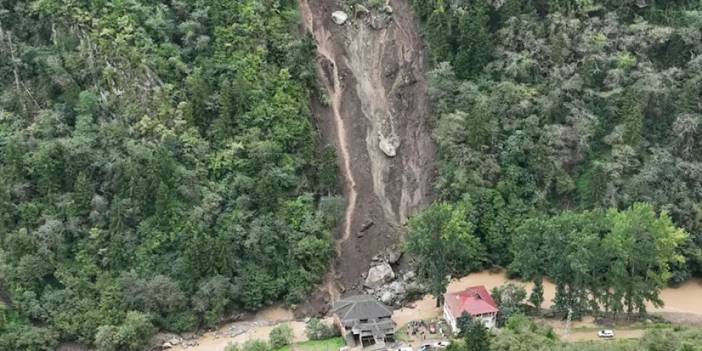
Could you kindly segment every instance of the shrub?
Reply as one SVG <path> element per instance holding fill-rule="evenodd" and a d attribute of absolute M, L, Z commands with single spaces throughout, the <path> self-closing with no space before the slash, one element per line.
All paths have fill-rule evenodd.
<path fill-rule="evenodd" d="M 321 319 L 313 318 L 307 323 L 305 332 L 307 337 L 312 340 L 322 340 L 330 338 L 339 335 L 335 327 L 327 324 L 320 320 Z"/>
<path fill-rule="evenodd" d="M 109 351 L 116 350 L 123 350 L 134 351 L 142 349 L 145 341 L 156 330 L 150 320 L 149 316 L 139 312 L 134 311 L 130 311 L 122 324 L 118 326 L 108 325 L 98 326 L 95 338 L 95 343 L 99 350 Z"/>
<path fill-rule="evenodd" d="M 19 325 L 13 325 L 8 328 L 0 329 L 0 350 L 13 350 L 36 351 L 45 351 L 54 350 L 58 342 L 56 332 L 46 328 L 17 324 Z"/>
<path fill-rule="evenodd" d="M 232 344 L 227 346 L 224 351 L 271 351 L 271 345 L 265 341 L 259 340 L 249 340 L 242 345 L 238 344 Z"/>
<path fill-rule="evenodd" d="M 291 328 L 286 324 L 282 324 L 277 326 L 272 329 L 269 335 L 269 343 L 273 349 L 277 349 L 287 345 L 291 344 L 293 340 L 293 332 Z"/>
<path fill-rule="evenodd" d="M 271 350 L 271 346 L 267 342 L 260 340 L 249 340 L 243 344 L 242 350 L 245 351 L 269 351 Z"/>

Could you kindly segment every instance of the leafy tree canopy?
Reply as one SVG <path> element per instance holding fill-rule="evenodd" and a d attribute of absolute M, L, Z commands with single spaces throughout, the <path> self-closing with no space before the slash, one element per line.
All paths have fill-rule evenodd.
<path fill-rule="evenodd" d="M 0 289 L 8 292 L 19 319 L 0 327 L 0 349 L 27 350 L 53 349 L 58 340 L 96 343 L 103 349 L 137 349 L 155 328 L 180 332 L 215 323 L 231 309 L 258 309 L 273 302 L 300 303 L 323 274 L 332 251 L 330 230 L 336 218 L 336 163 L 326 147 L 319 145 L 310 121 L 309 98 L 313 83 L 313 45 L 309 39 L 297 35 L 297 2 L 286 0 L 165 1 L 126 1 L 0 0 L 0 197 Z"/>
<path fill-rule="evenodd" d="M 428 1 L 412 1 L 431 53 L 432 69 L 428 74 L 434 139 L 438 147 L 439 165 L 438 191 L 441 203 L 460 204 L 470 197 L 471 209 L 465 219 L 473 224 L 472 231 L 486 249 L 486 265 L 517 267 L 529 259 L 546 261 L 535 246 L 545 231 L 558 232 L 554 226 L 575 225 L 584 236 L 568 238 L 581 247 L 579 252 L 573 247 L 572 258 L 579 266 L 565 263 L 571 256 L 553 256 L 554 265 L 580 270 L 597 261 L 600 231 L 611 231 L 614 242 L 640 229 L 622 219 L 643 211 L 636 203 L 649 203 L 645 225 L 668 227 L 652 219 L 653 213 L 666 213 L 671 223 L 691 235 L 676 242 L 673 253 L 646 257 L 658 262 L 644 265 L 656 271 L 655 285 L 662 281 L 681 282 L 693 275 L 702 275 L 702 144 L 699 132 L 702 119 L 702 40 L 702 5 L 697 1 L 578 1 L 566 0 L 532 1 L 444 0 Z M 536 220 L 556 216 L 555 222 Z M 535 240 L 515 239 L 522 234 Z M 619 215 L 606 213 L 619 210 Z"/>

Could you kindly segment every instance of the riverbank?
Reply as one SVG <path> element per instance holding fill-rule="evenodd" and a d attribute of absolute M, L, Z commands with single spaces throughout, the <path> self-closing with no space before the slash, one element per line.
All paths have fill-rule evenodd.
<path fill-rule="evenodd" d="M 282 324 L 287 324 L 293 330 L 293 343 L 303 342 L 308 340 L 305 334 L 305 322 L 300 320 L 295 320 L 292 311 L 279 307 L 270 307 L 259 312 L 251 318 L 224 325 L 217 330 L 205 333 L 196 339 L 197 345 L 191 346 L 186 346 L 186 342 L 171 349 L 177 351 L 223 351 L 229 344 L 241 344 L 251 340 L 267 340 L 272 329 L 276 326 Z"/>
<path fill-rule="evenodd" d="M 198 345 L 193 347 L 178 346 L 172 349 L 179 351 L 223 351 L 229 343 L 243 343 L 249 340 L 267 340 L 271 329 L 280 324 L 288 324 L 293 330 L 295 343 L 306 341 L 304 321 L 294 319 L 292 311 L 278 307 L 262 310 L 249 320 L 227 324 L 217 331 L 206 333 L 198 339 Z M 659 308 L 649 305 L 649 311 L 670 321 L 675 324 L 702 325 L 702 279 L 693 279 L 677 287 L 662 290 L 660 296 L 665 305 Z M 447 292 L 458 292 L 470 286 L 483 285 L 489 290 L 509 282 L 522 283 L 529 292 L 534 284 L 509 279 L 504 272 L 491 272 L 485 271 L 471 274 L 451 282 L 447 288 Z M 413 320 L 437 318 L 441 316 L 442 310 L 436 307 L 436 300 L 430 295 L 426 295 L 422 298 L 394 312 L 393 319 L 399 328 Z M 558 321 L 547 321 L 564 341 L 574 341 L 597 340 L 596 333 L 589 330 L 578 330 L 586 328 L 597 329 L 589 318 L 572 324 L 570 334 L 565 334 L 565 323 Z M 548 281 L 544 281 L 544 298 L 543 308 L 549 308 L 555 295 L 555 285 Z M 643 335 L 644 329 L 624 329 L 617 332 L 617 338 L 637 338 Z M 239 328 L 245 332 L 231 337 L 229 331 Z"/>
<path fill-rule="evenodd" d="M 651 313 L 658 314 L 667 319 L 682 324 L 695 324 L 702 325 L 702 279 L 691 279 L 678 287 L 662 289 L 660 296 L 665 305 L 658 308 L 648 303 L 647 307 Z M 495 287 L 511 282 L 524 285 L 529 293 L 533 287 L 533 283 L 527 283 L 508 278 L 504 271 L 494 272 L 484 271 L 470 274 L 464 277 L 452 281 L 447 288 L 447 292 L 457 292 L 471 286 L 483 285 L 489 290 Z M 441 315 L 441 308 L 436 308 L 436 300 L 430 295 L 425 295 L 422 299 L 412 303 L 408 306 L 395 311 L 392 319 L 399 325 L 403 325 L 412 320 L 434 318 Z M 544 301 L 541 308 L 549 308 L 555 296 L 555 285 L 547 279 L 544 283 Z"/>

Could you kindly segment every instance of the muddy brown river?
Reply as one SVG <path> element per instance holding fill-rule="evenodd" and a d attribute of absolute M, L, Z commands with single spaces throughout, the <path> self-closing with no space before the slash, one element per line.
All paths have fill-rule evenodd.
<path fill-rule="evenodd" d="M 260 312 L 250 321 L 239 322 L 225 326 L 217 332 L 206 333 L 198 341 L 200 345 L 186 349 L 180 346 L 173 350 L 210 351 L 223 351 L 229 343 L 242 343 L 248 340 L 266 340 L 271 329 L 278 324 L 288 324 L 294 330 L 294 340 L 298 342 L 306 340 L 303 321 L 294 320 L 292 312 L 282 308 L 278 307 L 266 309 Z M 702 279 L 693 279 L 675 288 L 664 289 L 661 293 L 661 297 L 665 304 L 662 308 L 649 307 L 650 312 L 659 314 L 676 323 L 702 325 Z M 447 288 L 449 292 L 456 292 L 475 285 L 485 285 L 488 290 L 511 281 L 525 285 L 527 292 L 531 290 L 532 284 L 511 280 L 502 272 L 481 272 L 471 274 L 463 278 L 452 281 Z M 441 315 L 441 309 L 435 307 L 435 299 L 429 295 L 411 304 L 411 306 L 396 310 L 392 318 L 400 328 L 411 320 L 436 318 Z M 574 331 L 566 336 L 563 323 L 556 321 L 548 322 L 565 341 L 597 340 L 596 333 L 589 331 Z M 550 282 L 544 281 L 544 293 L 545 301 L 542 307 L 549 307 L 555 294 L 555 286 Z M 621 330 L 617 332 L 617 338 L 637 338 L 643 334 L 644 330 Z M 246 332 L 235 337 L 224 336 L 233 325 L 237 325 L 247 328 Z M 573 330 L 581 327 L 596 328 L 591 319 L 586 319 L 572 324 Z"/>
<path fill-rule="evenodd" d="M 667 288 L 661 291 L 661 298 L 665 304 L 661 308 L 656 308 L 651 305 L 647 306 L 650 312 L 660 313 L 666 316 L 679 314 L 688 317 L 693 322 L 702 321 L 702 279 L 693 279 L 675 288 Z M 480 272 L 471 274 L 463 278 L 452 281 L 447 288 L 448 292 L 455 292 L 460 291 L 470 286 L 483 285 L 489 290 L 509 282 L 514 282 L 524 285 L 529 293 L 534 285 L 508 279 L 504 272 Z M 393 318 L 398 325 L 403 325 L 414 319 L 425 319 L 437 316 L 441 311 L 435 307 L 435 299 L 427 294 L 424 298 L 405 308 L 395 311 Z M 543 308 L 549 308 L 555 295 L 555 285 L 549 281 L 544 281 L 544 299 Z"/>

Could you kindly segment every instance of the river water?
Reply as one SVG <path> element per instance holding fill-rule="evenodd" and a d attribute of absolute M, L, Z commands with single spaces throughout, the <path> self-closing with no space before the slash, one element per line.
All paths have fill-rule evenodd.
<path fill-rule="evenodd" d="M 222 351 L 230 344 L 242 344 L 247 341 L 252 340 L 267 340 L 271 331 L 276 325 L 283 324 L 289 325 L 293 331 L 293 342 L 299 342 L 307 340 L 305 333 L 305 324 L 303 321 L 295 320 L 292 311 L 279 307 L 270 307 L 259 312 L 252 318 L 244 321 L 227 324 L 216 331 L 209 332 L 202 335 L 198 340 L 198 345 L 193 347 L 187 347 L 179 345 L 171 350 L 179 351 L 183 350 L 198 351 Z M 230 332 L 233 328 L 245 331 L 235 336 L 229 336 Z"/>
<path fill-rule="evenodd" d="M 305 325 L 303 321 L 295 320 L 291 311 L 278 307 L 273 307 L 260 312 L 251 320 L 226 325 L 217 332 L 206 333 L 198 341 L 200 345 L 186 349 L 182 346 L 178 346 L 173 350 L 208 351 L 223 351 L 229 343 L 242 343 L 248 340 L 267 340 L 271 329 L 277 324 L 287 324 L 293 329 L 295 342 L 305 341 L 306 337 L 304 333 Z M 702 324 L 702 279 L 693 279 L 675 288 L 665 288 L 660 295 L 665 305 L 659 308 L 649 307 L 649 312 L 657 313 L 677 323 L 690 324 Z M 508 279 L 504 272 L 485 272 L 471 274 L 462 278 L 452 281 L 447 288 L 448 292 L 457 292 L 471 286 L 484 285 L 488 290 L 511 281 L 524 285 L 529 293 L 534 284 Z M 412 320 L 436 318 L 441 315 L 441 309 L 435 307 L 436 301 L 431 295 L 426 296 L 404 308 L 396 310 L 392 316 L 399 328 Z M 576 331 L 568 335 L 564 335 L 564 327 L 560 321 L 548 321 L 565 340 L 575 341 L 596 339 L 596 333 L 591 331 L 583 332 Z M 544 281 L 544 302 L 542 307 L 549 307 L 555 294 L 555 285 L 548 281 Z M 638 337 L 642 336 L 643 330 L 622 330 L 617 332 L 617 338 Z M 230 338 L 225 334 L 234 326 L 247 330 L 242 334 Z M 582 327 L 595 327 L 591 320 L 587 319 L 581 322 L 574 322 L 573 328 Z"/>
<path fill-rule="evenodd" d="M 656 308 L 649 304 L 648 308 L 649 312 L 661 313 L 665 315 L 682 314 L 693 318 L 697 316 L 702 322 L 702 279 L 692 279 L 678 287 L 662 289 L 660 296 L 664 303 L 662 307 Z M 529 293 L 533 287 L 533 283 L 524 283 L 517 280 L 509 280 L 504 272 L 491 272 L 486 271 L 471 274 L 462 278 L 452 281 L 447 288 L 447 292 L 457 292 L 471 286 L 483 285 L 489 290 L 508 282 L 512 282 L 524 285 Z M 436 316 L 442 311 L 435 307 L 436 301 L 430 294 L 406 308 L 395 311 L 393 318 L 398 325 L 403 325 L 414 319 L 428 319 Z M 555 285 L 549 281 L 544 281 L 544 301 L 541 307 L 546 308 L 550 307 L 555 296 Z"/>

